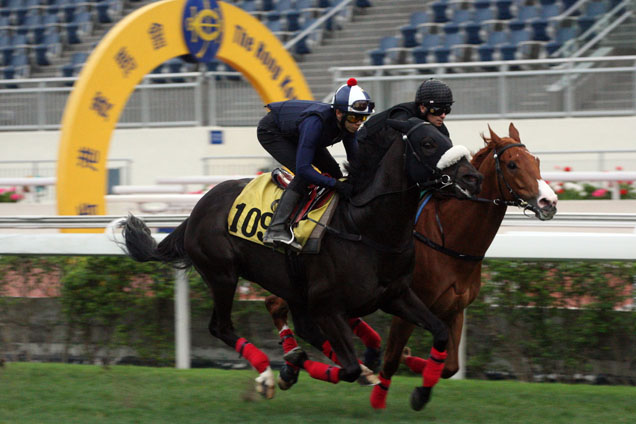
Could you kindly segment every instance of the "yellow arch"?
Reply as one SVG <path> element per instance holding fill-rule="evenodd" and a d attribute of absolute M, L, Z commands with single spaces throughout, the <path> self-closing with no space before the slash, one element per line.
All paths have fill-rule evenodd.
<path fill-rule="evenodd" d="M 168 59 L 186 54 L 203 57 L 204 50 L 216 46 L 216 57 L 237 69 L 249 80 L 265 103 L 294 98 L 309 99 L 313 97 L 299 68 L 277 38 L 255 18 L 234 5 L 212 0 L 166 0 L 150 4 L 130 14 L 113 27 L 91 54 L 84 66 L 69 98 L 63 114 L 58 159 L 57 184 L 57 206 L 59 215 L 105 215 L 106 165 L 111 135 L 128 99 L 145 75 Z M 87 233 L 101 230 L 68 230 Z"/>

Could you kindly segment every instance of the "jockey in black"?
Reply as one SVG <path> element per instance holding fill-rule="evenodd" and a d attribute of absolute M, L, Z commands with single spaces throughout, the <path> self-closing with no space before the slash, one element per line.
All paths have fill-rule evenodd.
<path fill-rule="evenodd" d="M 371 135 L 376 133 L 386 126 L 386 119 L 394 119 L 407 120 L 412 117 L 416 117 L 429 122 L 445 135 L 450 136 L 448 130 L 443 122 L 446 117 L 451 111 L 451 107 L 454 102 L 451 89 L 443 82 L 439 80 L 431 78 L 421 83 L 416 93 L 414 102 L 407 102 L 396 105 L 382 112 L 375 115 L 363 126 L 358 135 L 358 140 L 362 140 Z"/>
<path fill-rule="evenodd" d="M 280 163 L 292 171 L 295 177 L 283 194 L 275 211 L 270 224 L 263 238 L 263 243 L 270 246 L 279 243 L 290 245 L 294 244 L 294 235 L 290 228 L 288 221 L 298 201 L 305 193 L 308 184 L 334 188 L 343 197 L 349 197 L 352 189 L 351 184 L 337 180 L 343 176 L 339 165 L 326 148 L 342 140 L 349 161 L 353 160 L 357 151 L 356 131 L 373 111 L 374 105 L 369 95 L 358 86 L 355 78 L 350 78 L 346 84 L 337 89 L 331 104 L 312 101 L 293 100 L 267 104 L 269 112 L 259 123 L 257 129 L 257 137 L 262 146 Z M 331 176 L 326 176 L 317 171 L 314 166 Z"/>

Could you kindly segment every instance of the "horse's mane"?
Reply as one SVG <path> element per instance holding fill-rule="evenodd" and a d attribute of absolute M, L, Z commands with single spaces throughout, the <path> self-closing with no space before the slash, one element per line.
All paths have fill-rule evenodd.
<path fill-rule="evenodd" d="M 370 136 L 358 140 L 358 151 L 355 160 L 346 165 L 346 169 L 348 173 L 348 180 L 353 186 L 355 193 L 363 191 L 371 182 L 378 169 L 378 165 L 385 154 L 394 141 L 402 137 L 401 133 L 389 127 L 386 127 Z"/>
<path fill-rule="evenodd" d="M 487 137 L 483 134 L 481 134 L 482 139 L 484 140 L 485 146 L 481 148 L 478 152 L 474 154 L 471 162 L 475 168 L 479 169 L 483 162 L 490 153 L 494 150 L 504 146 L 512 143 L 516 143 L 516 141 L 510 138 L 506 137 L 502 137 L 499 141 L 495 141 Z"/>

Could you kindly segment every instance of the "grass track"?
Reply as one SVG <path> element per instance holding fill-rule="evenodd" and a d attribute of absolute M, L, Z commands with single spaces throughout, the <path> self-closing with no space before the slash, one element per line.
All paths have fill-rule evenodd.
<path fill-rule="evenodd" d="M 374 423 L 409 423 L 416 422 L 439 423 L 636 423 L 636 387 L 520 383 L 467 380 L 442 380 L 435 389 L 431 403 L 421 412 L 412 411 L 408 404 L 410 392 L 421 380 L 416 377 L 395 377 L 388 397 L 388 409 L 374 412 L 367 402 L 370 389 L 347 383 L 333 385 L 312 380 L 304 373 L 298 384 L 288 392 L 277 391 L 274 400 L 265 401 L 253 392 L 254 371 L 203 369 L 183 370 L 126 366 L 117 366 L 106 369 L 97 366 L 29 363 L 8 363 L 0 371 L 0 424 L 61 423 L 168 423 L 172 424 L 205 423 L 312 423 L 330 424 L 355 422 Z"/>

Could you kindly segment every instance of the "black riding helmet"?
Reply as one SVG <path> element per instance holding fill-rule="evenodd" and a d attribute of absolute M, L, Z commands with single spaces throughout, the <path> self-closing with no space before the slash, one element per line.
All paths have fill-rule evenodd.
<path fill-rule="evenodd" d="M 443 82 L 439 80 L 431 78 L 421 83 L 416 93 L 415 100 L 416 105 L 422 104 L 425 106 L 445 104 L 450 106 L 454 102 L 451 89 Z"/>

